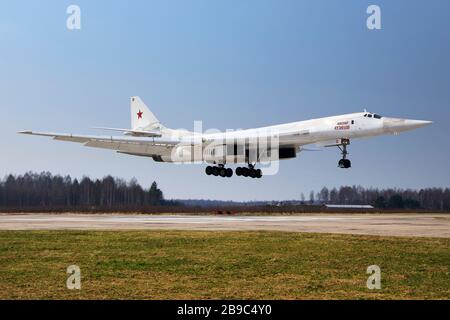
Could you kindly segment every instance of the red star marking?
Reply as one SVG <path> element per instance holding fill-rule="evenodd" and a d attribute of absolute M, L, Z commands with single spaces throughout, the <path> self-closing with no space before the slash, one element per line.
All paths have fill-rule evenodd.
<path fill-rule="evenodd" d="M 142 117 L 143 113 L 140 109 L 138 113 L 137 112 L 138 119 L 142 119 Z"/>

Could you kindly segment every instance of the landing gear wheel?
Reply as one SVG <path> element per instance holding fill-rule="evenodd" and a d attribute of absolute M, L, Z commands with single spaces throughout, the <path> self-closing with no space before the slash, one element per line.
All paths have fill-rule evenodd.
<path fill-rule="evenodd" d="M 351 161 L 349 159 L 345 159 L 344 167 L 346 168 L 350 168 L 351 166 Z"/>
<path fill-rule="evenodd" d="M 217 167 L 212 167 L 212 173 L 214 176 L 218 176 L 219 174 L 219 168 Z"/>
<path fill-rule="evenodd" d="M 219 167 L 219 175 L 222 177 L 226 177 L 227 172 L 225 168 L 221 167 L 220 169 Z"/>
<path fill-rule="evenodd" d="M 237 167 L 235 171 L 235 172 L 237 176 L 241 176 L 255 178 L 260 178 L 262 177 L 262 173 L 261 169 L 254 169 L 254 167 L 253 165 L 249 165 L 249 167 Z"/>
<path fill-rule="evenodd" d="M 343 168 L 350 168 L 351 166 L 351 161 L 348 159 L 340 159 L 338 163 L 338 167 Z"/>
<path fill-rule="evenodd" d="M 213 170 L 212 171 L 212 167 L 211 166 L 207 166 L 205 170 L 205 172 L 207 175 L 211 175 Z"/>
<path fill-rule="evenodd" d="M 226 177 L 230 178 L 231 177 L 233 176 L 233 170 L 231 168 L 227 168 L 229 169 L 226 169 Z"/>

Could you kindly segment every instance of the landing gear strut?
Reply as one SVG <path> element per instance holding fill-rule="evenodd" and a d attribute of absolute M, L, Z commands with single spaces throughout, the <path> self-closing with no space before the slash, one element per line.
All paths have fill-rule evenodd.
<path fill-rule="evenodd" d="M 348 159 L 347 158 L 348 153 L 347 149 L 347 145 L 351 144 L 350 143 L 350 140 L 346 139 L 342 139 L 341 144 L 342 145 L 338 145 L 338 148 L 341 150 L 342 158 L 343 159 L 339 160 L 338 165 L 339 168 L 350 168 L 351 166 L 351 161 Z"/>
<path fill-rule="evenodd" d="M 233 173 L 233 170 L 229 168 L 225 168 L 224 165 L 219 165 L 217 166 L 207 166 L 205 170 L 205 172 L 207 175 L 211 175 L 223 177 L 232 177 Z"/>
<path fill-rule="evenodd" d="M 254 165 L 250 164 L 249 163 L 248 168 L 244 167 L 237 167 L 235 171 L 237 176 L 241 176 L 255 178 L 261 178 L 262 176 L 262 171 L 259 169 L 254 169 Z"/>

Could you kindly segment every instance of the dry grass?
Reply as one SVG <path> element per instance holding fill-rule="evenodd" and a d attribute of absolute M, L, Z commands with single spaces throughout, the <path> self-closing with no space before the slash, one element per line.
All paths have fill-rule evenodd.
<path fill-rule="evenodd" d="M 262 299 L 450 299 L 450 239 L 408 238 L 269 232 L 105 231 L 0 231 L 0 299 Z M 382 289 L 377 291 L 366 289 L 366 267 L 373 264 L 380 265 L 382 272 Z M 66 290 L 66 267 L 73 264 L 80 265 L 82 276 L 82 290 Z"/>

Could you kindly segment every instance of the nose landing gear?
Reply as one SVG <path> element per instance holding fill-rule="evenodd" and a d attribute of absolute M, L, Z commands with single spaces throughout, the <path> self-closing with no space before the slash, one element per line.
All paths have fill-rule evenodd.
<path fill-rule="evenodd" d="M 338 165 L 339 168 L 350 168 L 351 166 L 351 161 L 348 159 L 347 158 L 348 153 L 347 149 L 347 145 L 351 144 L 350 143 L 350 140 L 346 139 L 342 139 L 342 141 L 341 145 L 338 145 L 338 147 L 341 151 L 342 157 L 343 158 L 339 160 Z"/>

